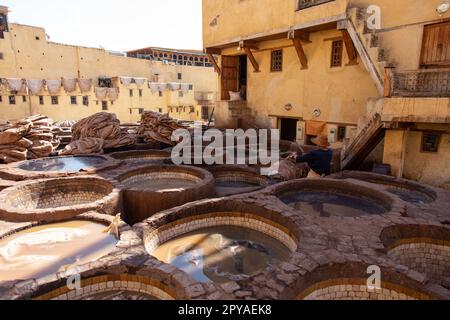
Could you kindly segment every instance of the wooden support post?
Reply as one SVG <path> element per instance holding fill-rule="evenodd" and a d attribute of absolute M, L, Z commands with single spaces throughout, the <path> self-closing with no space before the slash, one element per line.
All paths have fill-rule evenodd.
<path fill-rule="evenodd" d="M 343 39 L 346 49 L 349 58 L 349 62 L 348 65 L 355 65 L 359 62 L 357 62 L 358 55 L 357 51 L 349 34 L 347 30 L 345 29 L 342 30 Z"/>
<path fill-rule="evenodd" d="M 245 52 L 251 63 L 254 69 L 254 72 L 260 72 L 259 65 L 254 56 L 250 48 L 248 47 L 244 47 Z"/>
<path fill-rule="evenodd" d="M 384 79 L 384 97 L 391 97 L 392 93 L 393 77 L 394 72 L 392 67 L 387 67 L 385 68 Z"/>
<path fill-rule="evenodd" d="M 297 38 L 293 38 L 295 39 L 292 39 L 294 46 L 297 52 L 298 57 L 301 65 L 301 69 L 303 70 L 308 68 L 308 62 L 307 57 L 304 51 L 303 46 L 301 42 L 301 39 Z"/>
<path fill-rule="evenodd" d="M 212 52 L 208 49 L 205 50 L 205 51 L 209 59 L 213 65 L 215 70 L 219 75 L 221 74 L 221 70 L 215 58 L 214 57 Z"/>

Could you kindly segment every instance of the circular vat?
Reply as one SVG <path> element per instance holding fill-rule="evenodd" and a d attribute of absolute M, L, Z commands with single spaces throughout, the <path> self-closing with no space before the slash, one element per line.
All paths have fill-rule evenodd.
<path fill-rule="evenodd" d="M 212 173 L 215 179 L 215 188 L 217 196 L 221 197 L 252 192 L 265 188 L 269 185 L 269 181 L 267 177 L 259 175 L 256 171 L 249 168 L 236 166 L 218 166 L 216 167 L 208 167 L 207 170 Z"/>
<path fill-rule="evenodd" d="M 106 275 L 98 276 L 82 280 L 79 290 L 70 290 L 66 285 L 60 288 L 34 298 L 34 300 L 93 300 L 97 301 L 106 300 L 134 301 L 147 300 L 173 300 L 178 297 L 172 289 L 161 281 L 144 276 L 129 274 L 110 274 Z"/>
<path fill-rule="evenodd" d="M 174 266 L 183 271 L 196 281 L 207 283 L 222 283 L 246 279 L 261 273 L 281 262 L 288 260 L 293 252 L 298 248 L 298 237 L 295 225 L 287 218 L 278 213 L 270 211 L 262 207 L 245 205 L 231 200 L 212 203 L 203 203 L 171 213 L 149 222 L 144 231 L 144 242 L 148 253 L 161 261 Z"/>
<path fill-rule="evenodd" d="M 409 268 L 424 274 L 432 281 L 439 284 L 450 290 L 450 228 L 437 226 L 425 225 L 401 225 L 388 227 L 381 232 L 381 238 L 388 251 L 388 256 L 396 262 Z"/>
<path fill-rule="evenodd" d="M 374 272 L 368 272 L 370 266 L 360 262 L 347 262 L 349 263 L 333 264 L 320 267 L 300 278 L 292 287 L 287 289 L 282 295 L 282 298 L 301 300 L 426 300 L 443 298 L 439 294 L 432 292 L 422 284 L 411 278 L 392 269 L 388 268 L 380 267 L 381 282 L 373 281 L 368 277 Z"/>
<path fill-rule="evenodd" d="M 97 211 L 108 214 L 114 214 L 117 209 L 119 198 L 119 192 L 112 183 L 104 179 L 95 177 L 85 176 L 86 177 L 63 178 L 22 182 L 4 190 L 0 194 L 0 219 L 13 222 L 48 221 L 60 220 L 74 217 L 80 214 L 90 211 Z"/>
<path fill-rule="evenodd" d="M 344 171 L 331 176 L 329 178 L 340 179 L 355 179 L 379 185 L 384 186 L 386 191 L 399 197 L 404 201 L 413 204 L 424 204 L 433 202 L 437 199 L 437 195 L 435 191 L 428 187 L 419 183 L 412 181 L 403 179 L 399 179 L 389 176 L 366 172 L 352 171 Z"/>
<path fill-rule="evenodd" d="M 186 166 L 145 166 L 120 173 L 116 178 L 119 182 L 123 191 L 123 203 L 125 219 L 128 223 L 132 224 L 140 222 L 150 217 L 154 214 L 164 210 L 209 197 L 214 194 L 214 178 L 208 171 L 198 168 Z"/>
<path fill-rule="evenodd" d="M 38 279 L 68 268 L 75 265 L 79 265 L 98 260 L 100 258 L 107 255 L 116 249 L 116 245 L 119 240 L 105 231 L 108 224 L 109 217 L 102 220 L 92 219 L 86 219 L 69 220 L 47 224 L 37 224 L 11 232 L 6 236 L 0 239 L 0 281 L 10 281 L 34 279 Z"/>
<path fill-rule="evenodd" d="M 401 206 L 396 204 L 395 199 L 386 193 L 356 184 L 350 183 L 345 181 L 326 179 L 303 179 L 285 183 L 274 187 L 274 194 L 284 203 L 295 209 L 307 214 L 323 217 L 339 216 L 340 217 L 355 217 L 369 215 L 378 215 L 385 214 L 392 211 L 402 211 Z"/>
<path fill-rule="evenodd" d="M 118 152 L 110 154 L 111 157 L 118 160 L 133 161 L 153 161 L 158 162 L 171 160 L 171 152 L 159 150 L 137 150 L 135 151 Z"/>
<path fill-rule="evenodd" d="M 48 178 L 61 177 L 83 173 L 91 174 L 99 172 L 106 169 L 111 169 L 119 166 L 121 162 L 106 155 L 81 155 L 79 156 L 51 157 L 41 159 L 24 161 L 3 166 L 0 170 L 0 177 L 6 179 L 17 181 L 44 178 Z"/>

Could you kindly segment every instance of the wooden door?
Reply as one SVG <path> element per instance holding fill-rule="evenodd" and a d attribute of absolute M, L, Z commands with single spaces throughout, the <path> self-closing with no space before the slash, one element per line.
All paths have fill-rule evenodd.
<path fill-rule="evenodd" d="M 221 100 L 229 100 L 230 98 L 229 91 L 238 92 L 238 66 L 239 56 L 222 56 L 221 59 L 222 64 L 221 71 Z"/>
<path fill-rule="evenodd" d="M 425 68 L 434 67 L 450 67 L 450 22 L 442 23 L 424 26 L 424 31 L 422 48 L 421 59 L 421 67 Z"/>

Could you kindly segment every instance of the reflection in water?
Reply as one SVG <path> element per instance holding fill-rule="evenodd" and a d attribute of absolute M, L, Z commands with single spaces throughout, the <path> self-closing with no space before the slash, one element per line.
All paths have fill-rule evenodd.
<path fill-rule="evenodd" d="M 141 176 L 137 176 L 123 181 L 124 185 L 128 188 L 134 188 L 145 189 L 151 191 L 167 190 L 178 189 L 185 189 L 193 187 L 196 185 L 197 181 L 193 180 L 179 178 L 173 177 L 159 177 L 156 175 L 152 175 L 147 177 Z"/>
<path fill-rule="evenodd" d="M 177 237 L 158 247 L 152 254 L 161 261 L 171 264 L 184 271 L 196 280 L 202 282 L 208 282 L 223 283 L 232 280 L 237 280 L 252 276 L 264 270 L 271 264 L 288 259 L 290 253 L 289 249 L 277 240 L 262 233 L 248 229 L 236 227 L 220 226 L 222 227 L 205 228 Z"/>
<path fill-rule="evenodd" d="M 355 217 L 365 215 L 373 215 L 382 214 L 386 212 L 385 208 L 373 201 L 363 198 L 327 192 L 290 192 L 280 197 L 281 200 L 295 209 L 308 214 L 317 215 L 324 217 L 336 216 L 351 217 Z"/>
<path fill-rule="evenodd" d="M 28 161 L 19 166 L 19 169 L 38 172 L 45 171 L 72 171 L 76 172 L 88 167 L 92 167 L 100 165 L 106 161 L 100 157 L 69 157 L 67 158 L 47 158 L 45 159 Z"/>
<path fill-rule="evenodd" d="M 215 186 L 216 194 L 221 197 L 224 196 L 236 194 L 241 194 L 250 192 L 255 191 L 262 188 L 259 184 L 246 181 L 224 181 L 216 180 Z"/>
<path fill-rule="evenodd" d="M 96 260 L 107 254 L 113 250 L 117 242 L 114 236 L 104 233 L 105 226 L 101 224 L 89 221 L 72 221 L 68 222 L 51 224 L 31 228 L 17 233 L 0 241 L 0 281 L 17 280 L 25 280 L 45 276 L 56 272 L 62 267 L 77 263 L 81 264 Z"/>
<path fill-rule="evenodd" d="M 403 201 L 416 204 L 423 204 L 432 202 L 433 200 L 431 197 L 424 193 L 415 190 L 411 190 L 399 188 L 391 188 L 387 190 L 387 191 L 391 193 L 400 197 Z"/>

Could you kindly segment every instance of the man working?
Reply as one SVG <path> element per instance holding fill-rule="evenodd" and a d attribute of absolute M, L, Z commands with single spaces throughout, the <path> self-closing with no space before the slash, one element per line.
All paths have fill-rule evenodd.
<path fill-rule="evenodd" d="M 329 148 L 330 146 L 327 135 L 322 134 L 317 137 L 312 139 L 312 142 L 317 145 L 319 149 L 303 155 L 299 156 L 295 153 L 288 158 L 292 159 L 296 159 L 296 162 L 301 163 L 307 163 L 311 170 L 308 177 L 318 177 L 325 176 L 331 174 L 331 166 L 333 155 L 333 150 Z"/>

